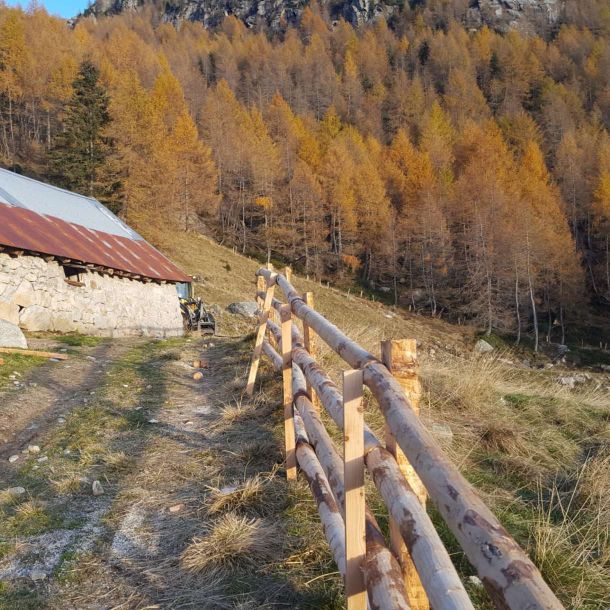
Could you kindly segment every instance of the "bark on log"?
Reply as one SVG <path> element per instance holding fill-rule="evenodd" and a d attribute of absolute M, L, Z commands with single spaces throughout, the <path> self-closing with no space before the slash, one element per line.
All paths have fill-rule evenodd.
<path fill-rule="evenodd" d="M 294 314 L 313 329 L 319 337 L 323 340 L 351 366 L 363 370 L 365 383 L 376 398 L 384 416 L 398 443 L 426 487 L 431 499 L 456 537 L 497 607 L 515 610 L 557 610 L 563 607 L 529 558 L 478 496 L 472 487 L 445 455 L 414 413 L 400 385 L 374 356 L 350 339 L 320 314 L 308 307 L 293 286 L 281 275 L 274 277 L 264 268 L 257 273 L 280 286 Z"/>
<path fill-rule="evenodd" d="M 432 605 L 437 610 L 472 610 L 472 603 L 430 518 L 422 506 L 417 495 L 405 479 L 394 457 L 383 446 L 371 430 L 365 424 L 365 464 L 391 515 L 397 523 Z M 293 375 L 305 375 L 316 390 L 322 404 L 339 428 L 343 428 L 343 398 L 336 385 L 302 346 L 302 338 L 293 325 L 293 363 L 300 368 L 299 373 L 293 371 Z M 320 434 L 315 426 L 311 426 L 310 438 L 313 445 Z M 273 335 L 280 333 L 279 327 L 271 322 L 267 324 Z M 314 415 L 302 413 L 305 424 L 314 419 Z M 336 476 L 330 471 L 327 475 L 332 485 Z"/>
<path fill-rule="evenodd" d="M 345 536 L 343 519 L 338 506 L 331 491 L 329 484 L 312 447 L 299 439 L 296 449 L 296 456 L 302 471 L 308 482 L 317 505 L 324 532 L 334 559 L 343 577 L 345 576 Z"/>
<path fill-rule="evenodd" d="M 399 564 L 389 549 L 374 516 L 366 507 L 366 544 L 367 552 L 363 568 L 369 601 L 369 605 L 372 610 L 410 610 Z M 324 426 L 306 391 L 305 377 L 297 365 L 293 365 L 293 394 L 295 398 L 295 426 L 297 433 L 297 443 L 304 441 L 313 446 L 318 460 L 329 483 L 330 489 L 342 515 L 344 514 L 345 493 L 343 473 L 343 462 Z M 271 360 L 275 369 L 281 370 L 283 362 L 282 358 L 265 339 L 262 350 Z"/>

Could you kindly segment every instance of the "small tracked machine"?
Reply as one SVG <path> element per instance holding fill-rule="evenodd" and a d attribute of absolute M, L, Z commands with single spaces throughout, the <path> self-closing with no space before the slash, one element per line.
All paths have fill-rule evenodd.
<path fill-rule="evenodd" d="M 191 284 L 178 284 L 178 293 L 180 305 L 185 331 L 199 332 L 203 335 L 214 335 L 216 332 L 216 322 L 212 313 L 207 310 L 201 298 L 193 298 Z"/>

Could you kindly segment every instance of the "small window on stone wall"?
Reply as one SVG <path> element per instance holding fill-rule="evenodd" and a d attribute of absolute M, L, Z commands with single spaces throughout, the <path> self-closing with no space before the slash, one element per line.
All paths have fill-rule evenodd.
<path fill-rule="evenodd" d="M 83 279 L 83 276 L 87 271 L 81 268 L 68 265 L 62 265 L 64 272 L 65 276 L 65 280 L 69 285 L 79 287 L 85 286 Z"/>

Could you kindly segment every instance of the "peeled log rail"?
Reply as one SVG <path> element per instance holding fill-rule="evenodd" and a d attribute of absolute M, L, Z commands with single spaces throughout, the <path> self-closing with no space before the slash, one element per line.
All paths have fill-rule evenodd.
<path fill-rule="evenodd" d="M 391 515 L 397 524 L 434 610 L 472 610 L 473 606 L 449 556 L 429 516 L 404 477 L 394 457 L 383 446 L 371 430 L 365 425 L 364 437 L 365 447 L 365 464 Z M 302 338 L 297 328 L 293 324 L 293 370 L 299 366 L 299 373 L 294 372 L 293 377 L 304 374 L 316 391 L 320 401 L 339 428 L 343 429 L 343 398 L 336 385 L 302 346 Z M 321 430 L 316 426 L 311 426 L 310 440 L 315 448 L 317 437 L 328 433 L 320 421 Z M 277 339 L 280 332 L 280 327 L 269 321 L 266 326 Z M 301 412 L 307 428 L 307 422 L 319 418 L 316 413 Z M 334 475 L 326 472 L 334 491 Z M 295 389 L 294 396 L 299 398 L 299 394 Z M 344 498 L 338 498 L 340 505 Z"/>
<path fill-rule="evenodd" d="M 274 282 L 282 289 L 294 315 L 305 323 L 352 367 L 362 369 L 365 383 L 376 398 L 388 425 L 404 453 L 426 487 L 431 499 L 453 533 L 478 574 L 496 607 L 514 610 L 554 610 L 564 608 L 540 575 L 539 571 L 480 498 L 459 471 L 448 459 L 414 413 L 400 385 L 386 368 L 374 356 L 350 339 L 321 315 L 307 306 L 295 288 L 281 274 L 274 277 L 266 269 L 260 269 L 257 274 L 267 278 L 268 282 Z"/>
<path fill-rule="evenodd" d="M 366 555 L 363 570 L 371 610 L 410 610 L 399 564 L 386 545 L 383 535 L 372 513 L 366 508 Z M 345 492 L 343 474 L 343 463 L 319 417 L 306 391 L 306 383 L 302 371 L 293 364 L 293 393 L 296 407 L 295 422 L 297 429 L 297 459 L 301 465 L 298 455 L 299 442 L 305 439 L 315 450 L 316 458 L 323 470 L 339 510 L 343 515 L 345 500 Z M 275 369 L 281 370 L 283 359 L 265 339 L 262 346 L 263 351 L 270 359 Z M 299 432 L 301 426 L 305 427 L 305 433 Z"/>
<path fill-rule="evenodd" d="M 324 528 L 325 535 L 329 544 L 332 554 L 341 574 L 345 577 L 345 531 L 342 517 L 325 475 L 312 447 L 299 438 L 296 447 L 296 456 L 301 469 L 307 480 L 317 505 L 319 514 Z"/>

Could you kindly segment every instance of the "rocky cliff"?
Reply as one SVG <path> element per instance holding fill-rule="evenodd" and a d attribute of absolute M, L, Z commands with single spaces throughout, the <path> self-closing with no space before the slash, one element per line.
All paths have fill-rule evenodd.
<path fill-rule="evenodd" d="M 207 27 L 216 27 L 226 15 L 234 15 L 249 26 L 261 23 L 273 29 L 298 22 L 301 12 L 309 0 L 96 0 L 84 14 L 96 17 L 138 10 L 145 5 L 154 5 L 163 20 L 179 26 L 184 21 L 200 21 Z M 461 16 L 468 27 L 477 28 L 487 24 L 501 31 L 513 28 L 527 31 L 550 25 L 558 19 L 563 0 L 469 0 L 469 6 Z M 322 0 L 332 19 L 344 18 L 356 27 L 383 16 L 387 19 L 397 13 L 405 0 Z M 426 3 L 418 0 L 417 5 Z"/>

